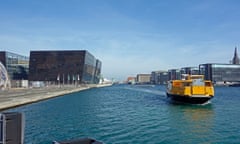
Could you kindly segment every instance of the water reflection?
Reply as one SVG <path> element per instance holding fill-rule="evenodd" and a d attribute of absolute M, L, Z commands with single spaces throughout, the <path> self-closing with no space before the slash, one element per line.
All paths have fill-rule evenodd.
<path fill-rule="evenodd" d="M 206 105 L 203 106 L 201 105 L 193 106 L 183 106 L 182 109 L 183 113 L 186 118 L 186 120 L 193 121 L 202 121 L 212 119 L 212 117 L 214 113 L 213 106 L 210 104 Z"/>
<path fill-rule="evenodd" d="M 211 104 L 203 105 L 190 105 L 170 104 L 169 114 L 170 114 L 172 122 L 172 129 L 176 130 L 179 135 L 183 138 L 180 142 L 180 143 L 184 142 L 185 143 L 197 143 L 195 142 L 211 143 L 211 135 L 213 135 L 213 130 L 214 124 L 213 119 L 214 121 L 214 108 L 212 104 L 210 103 Z"/>

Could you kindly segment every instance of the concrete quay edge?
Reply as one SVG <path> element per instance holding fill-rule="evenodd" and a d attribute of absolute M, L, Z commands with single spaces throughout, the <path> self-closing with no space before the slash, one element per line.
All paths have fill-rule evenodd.
<path fill-rule="evenodd" d="M 87 85 L 83 87 L 75 87 L 67 88 L 62 90 L 61 88 L 49 89 L 42 89 L 41 91 L 37 92 L 34 90 L 39 91 L 35 89 L 26 89 L 22 90 L 25 92 L 19 91 L 13 92 L 10 94 L 7 92 L 1 93 L 0 91 L 0 111 L 2 111 L 13 108 L 41 101 L 57 97 L 66 95 L 67 94 L 73 93 L 81 91 L 86 90 L 93 88 L 99 88 L 103 87 L 112 86 L 112 84 L 95 84 L 91 85 Z"/>

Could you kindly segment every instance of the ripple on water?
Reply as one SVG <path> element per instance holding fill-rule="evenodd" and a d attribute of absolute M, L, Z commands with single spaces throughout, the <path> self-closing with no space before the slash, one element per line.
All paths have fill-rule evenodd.
<path fill-rule="evenodd" d="M 198 143 L 240 143 L 239 127 L 240 111 L 239 104 L 240 98 L 238 95 L 240 92 L 240 88 L 215 87 L 215 95 L 210 104 L 204 105 L 187 105 L 170 103 L 167 99 L 164 92 L 165 86 L 137 86 L 121 85 L 111 87 L 92 89 L 32 104 L 9 110 L 10 111 L 19 111 L 25 113 L 26 121 L 25 144 L 46 144 L 50 143 L 54 140 L 62 140 L 83 137 L 92 137 L 108 144 L 115 143 L 123 144 L 136 143 L 142 144 L 143 143 L 151 144 L 162 143 L 170 144 L 181 143 L 187 144 Z"/>

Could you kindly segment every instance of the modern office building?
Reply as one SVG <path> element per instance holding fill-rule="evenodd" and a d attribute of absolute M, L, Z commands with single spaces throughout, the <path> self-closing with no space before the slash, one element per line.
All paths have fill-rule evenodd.
<path fill-rule="evenodd" d="M 102 78 L 101 73 L 102 62 L 101 61 L 97 59 L 96 62 L 96 64 L 94 76 L 94 82 L 95 84 L 99 83 L 101 78 Z"/>
<path fill-rule="evenodd" d="M 151 72 L 151 76 L 150 80 L 151 84 L 158 84 L 159 80 L 160 74 L 161 71 L 153 71 Z"/>
<path fill-rule="evenodd" d="M 30 54 L 30 63 L 29 76 L 29 80 L 31 84 L 39 82 L 43 83 L 72 84 L 86 83 L 91 84 L 95 84 L 99 83 L 102 63 L 86 50 L 74 50 L 70 51 L 31 51 Z"/>
<path fill-rule="evenodd" d="M 167 71 L 153 71 L 151 74 L 151 83 L 154 84 L 167 84 L 168 79 L 168 75 Z"/>
<path fill-rule="evenodd" d="M 188 74 L 195 75 L 199 74 L 199 68 L 197 67 L 184 67 L 180 69 L 172 69 L 168 70 L 168 80 L 180 80 L 182 78 L 182 74 Z"/>
<path fill-rule="evenodd" d="M 237 52 L 237 47 L 235 47 L 234 55 L 232 61 L 231 59 L 231 64 L 224 64 L 214 63 L 200 64 L 199 67 L 199 72 L 204 75 L 206 80 L 210 80 L 212 81 L 216 84 L 224 84 L 239 83 L 240 81 L 240 61 Z"/>
<path fill-rule="evenodd" d="M 160 73 L 159 84 L 167 84 L 168 80 L 168 72 L 166 71 L 167 72 L 162 72 Z"/>
<path fill-rule="evenodd" d="M 181 79 L 181 70 L 179 69 L 171 69 L 169 70 L 168 71 L 168 80 L 177 80 Z"/>
<path fill-rule="evenodd" d="M 14 87 L 18 87 L 27 86 L 27 82 L 23 82 L 28 80 L 29 66 L 29 58 L 25 56 L 19 55 L 14 53 L 3 51 L 1 51 L 0 54 L 0 62 L 3 64 L 7 71 L 9 76 L 9 78 L 11 81 L 11 86 Z"/>
<path fill-rule="evenodd" d="M 198 75 L 199 73 L 199 68 L 197 67 L 183 67 L 185 68 L 181 68 L 181 74 L 187 74 L 194 75 Z"/>
<path fill-rule="evenodd" d="M 202 74 L 204 75 L 206 80 L 210 80 L 212 81 L 216 84 L 221 84 L 229 82 L 240 82 L 240 65 L 236 64 L 223 64 L 213 63 L 209 63 L 207 64 L 200 64 L 199 66 L 200 74 Z"/>

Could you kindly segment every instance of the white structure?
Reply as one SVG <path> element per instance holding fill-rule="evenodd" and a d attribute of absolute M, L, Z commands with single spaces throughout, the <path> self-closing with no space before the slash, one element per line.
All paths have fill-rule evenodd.
<path fill-rule="evenodd" d="M 0 62 L 0 87 L 1 89 L 10 88 L 11 87 L 10 83 L 10 79 L 9 79 L 7 71 L 3 64 Z"/>

